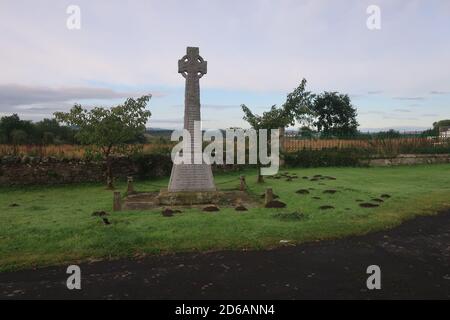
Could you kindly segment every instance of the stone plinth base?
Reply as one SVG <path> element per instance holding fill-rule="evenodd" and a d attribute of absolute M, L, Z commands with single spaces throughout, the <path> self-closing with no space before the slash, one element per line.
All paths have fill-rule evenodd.
<path fill-rule="evenodd" d="M 168 190 L 175 193 L 182 192 L 207 192 L 216 191 L 216 188 L 214 184 L 212 170 L 210 165 L 204 164 L 174 164 L 172 170 Z"/>
<path fill-rule="evenodd" d="M 169 192 L 166 190 L 161 190 L 161 191 L 157 198 L 160 205 L 186 205 L 209 204 L 213 204 L 218 202 L 221 198 L 221 192 L 213 191 L 191 191 Z"/>
<path fill-rule="evenodd" d="M 244 191 L 232 191 L 210 192 L 168 192 L 166 188 L 158 192 L 143 192 L 127 196 L 122 203 L 122 210 L 147 210 L 158 209 L 164 207 L 187 208 L 193 208 L 197 207 L 202 208 L 204 205 L 213 204 L 223 207 L 233 207 L 239 204 L 243 204 L 247 207 L 254 207 L 260 205 L 259 200 L 251 197 Z"/>

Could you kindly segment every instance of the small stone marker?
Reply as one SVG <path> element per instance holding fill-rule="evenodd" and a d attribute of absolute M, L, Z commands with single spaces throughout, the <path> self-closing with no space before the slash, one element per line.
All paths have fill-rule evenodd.
<path fill-rule="evenodd" d="M 269 202 L 273 201 L 273 192 L 272 188 L 267 188 L 265 192 L 265 204 L 266 206 Z"/>
<path fill-rule="evenodd" d="M 240 177 L 240 191 L 245 191 L 246 189 L 246 184 L 245 177 L 246 176 L 242 175 Z"/>
<path fill-rule="evenodd" d="M 121 193 L 117 191 L 114 192 L 113 203 L 113 211 L 121 211 L 122 209 L 122 204 Z"/>
<path fill-rule="evenodd" d="M 135 193 L 134 188 L 133 181 L 133 177 L 131 176 L 130 175 L 127 179 L 127 194 L 133 194 Z"/>

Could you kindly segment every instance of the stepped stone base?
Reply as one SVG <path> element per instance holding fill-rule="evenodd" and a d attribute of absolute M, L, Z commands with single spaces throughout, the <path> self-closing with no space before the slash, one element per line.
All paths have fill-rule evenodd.
<path fill-rule="evenodd" d="M 212 170 L 210 165 L 206 164 L 173 164 L 168 190 L 170 192 L 210 192 L 218 190 L 214 184 Z"/>
<path fill-rule="evenodd" d="M 222 192 L 212 191 L 194 191 L 188 192 L 184 191 L 176 192 L 170 192 L 166 190 L 161 190 L 161 191 L 157 198 L 160 205 L 188 205 L 207 204 L 211 204 L 218 203 L 222 196 Z"/>
<path fill-rule="evenodd" d="M 166 188 L 158 192 L 145 192 L 128 195 L 123 201 L 122 206 L 122 210 L 149 210 L 168 206 L 181 208 L 188 207 L 201 207 L 208 204 L 218 205 L 221 207 L 233 207 L 240 204 L 245 204 L 246 207 L 260 206 L 258 199 L 253 199 L 244 191 L 230 191 L 208 192 L 168 192 Z"/>

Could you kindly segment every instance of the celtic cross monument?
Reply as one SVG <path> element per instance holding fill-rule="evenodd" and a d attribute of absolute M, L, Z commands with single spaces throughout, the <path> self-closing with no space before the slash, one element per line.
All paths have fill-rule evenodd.
<path fill-rule="evenodd" d="M 194 143 L 194 138 L 195 130 L 198 130 L 197 134 L 201 135 L 201 129 L 194 126 L 195 121 L 201 122 L 200 109 L 200 92 L 199 79 L 207 73 L 207 63 L 199 54 L 199 48 L 195 47 L 187 47 L 187 52 L 185 56 L 178 61 L 178 71 L 185 79 L 185 99 L 184 122 L 184 129 L 188 130 L 191 136 L 191 140 L 190 144 L 191 148 L 190 154 L 191 164 L 173 164 L 171 175 L 168 188 L 168 192 L 190 192 L 217 191 L 214 184 L 211 166 L 203 162 L 198 164 L 194 164 L 194 154 L 197 152 L 202 152 L 201 147 L 201 141 Z"/>

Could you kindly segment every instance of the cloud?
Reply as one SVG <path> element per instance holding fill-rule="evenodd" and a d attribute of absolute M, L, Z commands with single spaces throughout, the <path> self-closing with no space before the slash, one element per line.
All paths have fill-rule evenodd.
<path fill-rule="evenodd" d="M 386 112 L 377 110 L 369 110 L 367 111 L 360 111 L 359 114 L 362 115 L 370 114 L 383 115 L 387 114 Z"/>
<path fill-rule="evenodd" d="M 428 113 L 426 114 L 421 114 L 421 116 L 426 117 L 437 117 L 440 115 L 433 113 Z"/>
<path fill-rule="evenodd" d="M 150 122 L 151 123 L 157 123 L 174 124 L 181 124 L 185 121 L 182 118 L 172 119 L 167 118 L 153 119 L 151 117 Z"/>
<path fill-rule="evenodd" d="M 433 95 L 445 95 L 450 94 L 450 91 L 430 91 L 430 94 Z"/>
<path fill-rule="evenodd" d="M 315 92 L 331 91 L 362 93 L 353 97 L 357 103 L 382 106 L 381 98 L 398 97 L 402 100 L 416 100 L 417 96 L 432 98 L 429 92 L 446 92 L 445 84 L 450 82 L 450 42 L 442 40 L 442 30 L 450 30 L 449 1 L 434 1 L 431 5 L 425 2 L 379 0 L 383 18 L 382 30 L 373 32 L 366 28 L 368 1 L 351 0 L 343 2 L 305 0 L 301 1 L 207 1 L 203 0 L 177 1 L 136 0 L 130 2 L 108 1 L 108 7 L 101 1 L 77 0 L 82 12 L 82 26 L 80 30 L 70 32 L 65 25 L 67 1 L 42 0 L 38 1 L 0 1 L 2 44 L 0 52 L 0 84 L 16 83 L 25 86 L 34 86 L 82 88 L 93 82 L 98 87 L 113 89 L 99 96 L 119 96 L 121 92 L 141 88 L 183 88 L 184 81 L 177 71 L 177 62 L 185 52 L 186 46 L 199 46 L 201 55 L 208 61 L 208 73 L 201 81 L 202 91 L 209 88 L 213 93 L 203 100 L 213 105 L 232 105 L 240 101 L 239 97 L 250 106 L 265 106 L 258 109 L 267 110 L 274 102 L 282 103 L 286 92 L 290 92 L 304 76 L 308 81 L 308 90 Z M 33 105 L 34 112 L 38 113 L 37 104 L 41 104 L 41 112 L 47 104 L 80 99 L 80 95 L 65 91 L 62 97 L 44 94 L 45 100 L 40 96 L 8 97 L 10 103 L 16 105 Z M 174 95 L 155 104 L 154 116 L 170 118 L 166 107 L 183 101 L 183 92 L 174 90 Z M 242 116 L 240 108 L 204 107 L 211 114 L 223 108 L 228 114 L 220 119 L 224 127 L 232 126 L 233 117 Z M 279 100 L 263 99 L 257 96 L 261 92 L 275 94 L 282 93 Z M 367 124 L 387 125 L 383 121 L 367 116 Z M 5 101 L 0 96 L 0 113 L 6 108 Z M 397 103 L 394 107 L 405 108 L 407 103 Z M 439 112 L 434 106 L 426 112 Z M 128 21 L 128 23 L 111 23 L 111 21 Z"/>
<path fill-rule="evenodd" d="M 400 117 L 395 115 L 389 114 L 387 114 L 383 116 L 383 119 L 392 120 L 412 121 L 415 121 L 420 119 L 416 117 Z"/>
<path fill-rule="evenodd" d="M 404 109 L 398 108 L 399 109 L 394 109 L 394 111 L 399 112 L 408 113 L 412 111 L 408 109 Z"/>
<path fill-rule="evenodd" d="M 236 109 L 241 110 L 241 109 L 240 105 L 219 105 L 207 104 L 203 105 L 202 103 L 201 107 L 207 109 L 223 110 L 232 109 Z"/>
<path fill-rule="evenodd" d="M 142 95 L 135 92 L 119 92 L 106 88 L 84 87 L 67 87 L 55 88 L 40 86 L 29 86 L 14 84 L 5 84 L 0 86 L 0 108 L 24 105 L 31 105 L 45 103 L 50 103 L 72 101 L 91 99 L 109 99 L 133 97 L 140 95 Z"/>
<path fill-rule="evenodd" d="M 400 96 L 402 97 L 395 97 L 392 99 L 399 100 L 405 100 L 414 101 L 425 100 L 425 97 L 420 96 L 414 97 Z"/>

